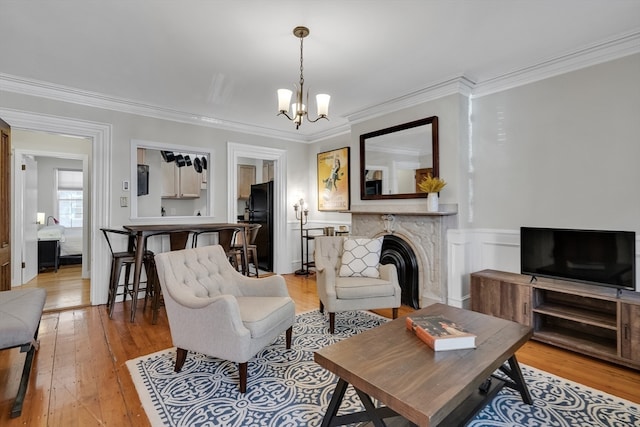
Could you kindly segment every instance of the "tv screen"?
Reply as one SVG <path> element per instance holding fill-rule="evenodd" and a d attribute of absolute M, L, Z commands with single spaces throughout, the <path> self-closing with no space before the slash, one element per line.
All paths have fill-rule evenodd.
<path fill-rule="evenodd" d="M 521 227 L 521 274 L 569 280 L 630 290 L 635 290 L 636 285 L 635 256 L 635 233 L 626 231 L 606 231 Z"/>

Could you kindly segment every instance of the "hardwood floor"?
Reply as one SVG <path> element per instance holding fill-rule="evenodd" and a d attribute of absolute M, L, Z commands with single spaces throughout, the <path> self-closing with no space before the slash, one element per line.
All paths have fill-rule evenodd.
<path fill-rule="evenodd" d="M 43 313 L 39 334 L 40 348 L 36 355 L 22 416 L 15 419 L 8 418 L 15 397 L 25 355 L 16 349 L 0 351 L 0 426 L 82 426 L 95 425 L 148 426 L 149 422 L 143 410 L 125 363 L 129 359 L 162 350 L 172 346 L 166 316 L 162 308 L 157 325 L 151 325 L 151 311 L 139 312 L 135 324 L 128 321 L 129 302 L 117 304 L 113 319 L 109 319 L 104 306 L 95 306 Z M 640 372 L 592 359 L 531 341 L 516 353 L 521 362 L 640 404 Z M 296 312 L 304 312 L 318 308 L 314 277 L 286 276 L 291 297 L 296 301 Z M 379 310 L 379 314 L 390 317 L 390 310 Z M 402 307 L 400 315 L 410 312 L 411 308 Z"/>
<path fill-rule="evenodd" d="M 81 279 L 82 271 L 82 265 L 64 265 L 59 267 L 57 272 L 50 269 L 38 274 L 34 279 L 21 287 L 26 288 L 38 287 L 47 289 L 47 297 L 44 309 L 45 312 L 62 310 L 72 308 L 85 307 L 91 305 L 90 296 L 90 279 Z"/>

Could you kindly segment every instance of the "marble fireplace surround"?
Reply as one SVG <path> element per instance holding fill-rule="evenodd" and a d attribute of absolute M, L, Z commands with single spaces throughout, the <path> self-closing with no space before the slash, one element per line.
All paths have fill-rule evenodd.
<path fill-rule="evenodd" d="M 416 256 L 419 271 L 418 275 L 419 299 L 421 307 L 440 302 L 447 303 L 448 294 L 447 279 L 447 229 L 457 228 L 457 210 L 448 210 L 440 212 L 426 212 L 426 210 L 411 210 L 404 206 L 383 206 L 377 205 L 373 207 L 353 207 L 348 213 L 352 214 L 351 227 L 352 236 L 376 237 L 392 234 L 404 240 L 412 249 Z"/>

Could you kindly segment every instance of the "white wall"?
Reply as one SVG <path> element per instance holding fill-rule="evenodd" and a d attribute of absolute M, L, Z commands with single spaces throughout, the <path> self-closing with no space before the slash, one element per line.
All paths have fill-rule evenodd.
<path fill-rule="evenodd" d="M 473 213 L 472 218 L 461 218 L 461 227 L 482 228 L 516 229 L 523 225 L 595 229 L 616 229 L 640 232 L 640 166 L 640 54 L 624 58 L 473 100 L 471 175 L 474 189 L 469 208 Z"/>
<path fill-rule="evenodd" d="M 469 289 L 469 273 L 488 268 L 519 273 L 519 226 L 538 226 L 636 231 L 636 266 L 640 264 L 640 169 L 637 165 L 640 160 L 640 54 L 620 59 L 517 88 L 475 99 L 472 103 L 472 134 L 468 169 L 466 173 L 472 189 L 467 210 L 469 217 L 460 216 L 460 230 L 449 231 L 449 304 L 468 307 Z M 640 291 L 640 269 L 636 268 L 636 289 Z"/>

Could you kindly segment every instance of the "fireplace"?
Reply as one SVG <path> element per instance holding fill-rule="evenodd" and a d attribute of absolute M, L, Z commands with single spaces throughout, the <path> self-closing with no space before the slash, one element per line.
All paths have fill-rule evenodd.
<path fill-rule="evenodd" d="M 351 209 L 352 221 L 352 236 L 372 237 L 385 236 L 381 263 L 393 263 L 397 267 L 400 285 L 402 290 L 402 303 L 415 308 L 422 307 L 439 302 L 446 303 L 448 295 L 447 284 L 447 230 L 457 226 L 457 212 L 435 212 L 413 211 L 400 206 L 386 206 L 382 208 L 378 206 L 367 209 L 360 207 Z"/>
<path fill-rule="evenodd" d="M 403 239 L 390 233 L 384 236 L 381 254 L 380 264 L 394 264 L 398 274 L 398 278 L 402 293 L 402 304 L 410 306 L 416 309 L 420 308 L 419 301 L 419 270 L 416 255 L 407 242 Z"/>

